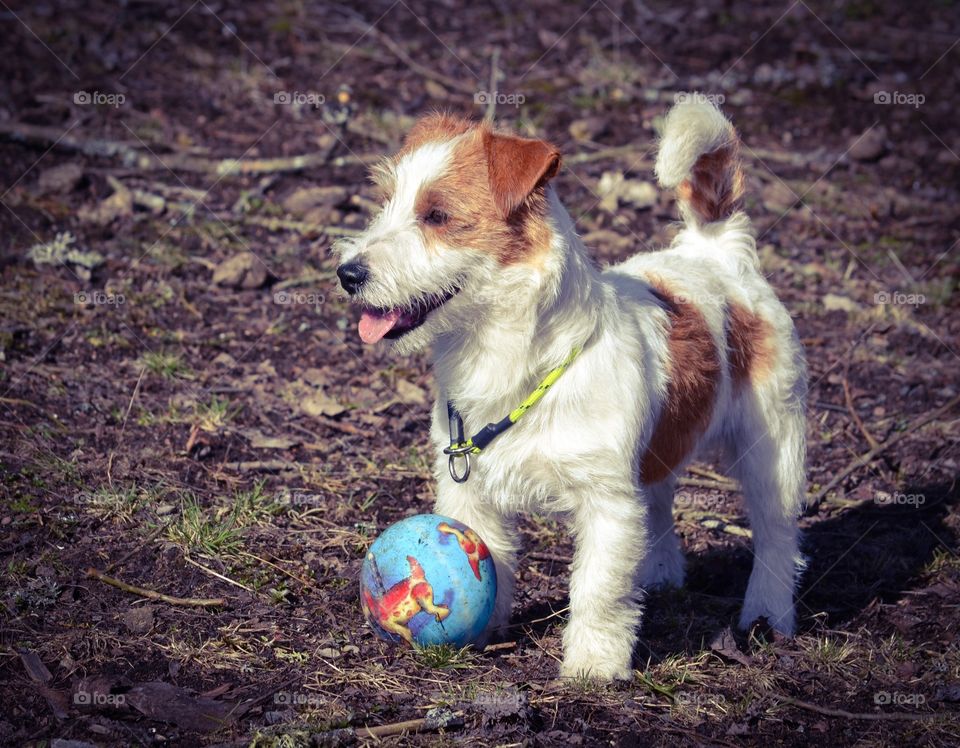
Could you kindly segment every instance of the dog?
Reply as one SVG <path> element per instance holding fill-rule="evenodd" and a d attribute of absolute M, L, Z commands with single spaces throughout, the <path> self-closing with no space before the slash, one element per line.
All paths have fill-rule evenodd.
<path fill-rule="evenodd" d="M 547 142 L 496 131 L 491 126 L 440 113 L 425 116 L 410 130 L 399 152 L 372 170 L 383 207 L 360 235 L 338 242 L 340 284 L 360 307 L 359 335 L 366 344 L 389 338 L 401 355 L 429 348 L 438 391 L 430 436 L 436 447 L 437 513 L 460 520 L 482 536 L 496 564 L 498 592 L 490 632 L 502 631 L 510 619 L 518 545 L 515 517 L 519 511 L 555 512 L 568 517 L 575 545 L 569 584 L 569 619 L 564 629 L 561 676 L 629 680 L 645 590 L 684 583 L 684 559 L 671 516 L 676 480 L 699 450 L 716 447 L 743 490 L 752 528 L 754 561 L 739 622 L 744 629 L 760 618 L 787 636 L 795 631 L 794 590 L 801 560 L 796 519 L 804 499 L 806 372 L 802 348 L 790 316 L 760 272 L 751 222 L 742 209 L 744 182 L 738 135 L 721 111 L 702 96 L 675 105 L 667 116 L 654 169 L 662 188 L 674 189 L 683 223 L 669 249 L 641 253 L 601 271 L 594 266 L 551 182 L 562 164 L 559 151 Z M 464 434 L 479 434 L 487 423 L 501 429 L 480 453 L 450 448 L 464 441 L 450 432 L 462 423 Z M 540 399 L 507 428 L 502 428 L 534 390 Z M 545 393 L 539 383 L 549 371 L 554 380 Z M 464 460 L 472 460 L 466 481 Z"/>

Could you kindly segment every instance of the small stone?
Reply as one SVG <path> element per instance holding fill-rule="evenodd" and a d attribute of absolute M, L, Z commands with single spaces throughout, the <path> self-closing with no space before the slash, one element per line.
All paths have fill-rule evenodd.
<path fill-rule="evenodd" d="M 771 212 L 779 215 L 785 212 L 794 206 L 798 201 L 798 196 L 785 184 L 779 180 L 775 180 L 764 187 L 762 191 L 762 200 L 764 208 Z"/>
<path fill-rule="evenodd" d="M 837 311 L 854 312 L 860 308 L 854 301 L 847 297 L 829 293 L 823 297 L 823 306 L 828 311 Z"/>
<path fill-rule="evenodd" d="M 38 178 L 38 187 L 41 194 L 58 193 L 63 194 L 68 193 L 75 189 L 84 176 L 83 167 L 77 163 L 65 163 L 43 171 Z"/>
<path fill-rule="evenodd" d="M 286 212 L 298 216 L 303 217 L 320 207 L 328 208 L 345 200 L 348 196 L 347 188 L 339 186 L 316 186 L 312 187 L 303 187 L 296 190 L 284 199 L 282 206 Z"/>
<path fill-rule="evenodd" d="M 607 122 L 604 118 L 596 117 L 589 117 L 587 118 L 577 119 L 570 124 L 568 130 L 571 136 L 578 141 L 592 141 L 605 132 L 607 128 Z"/>
<path fill-rule="evenodd" d="M 252 252 L 242 252 L 221 262 L 215 269 L 213 273 L 213 282 L 217 285 L 248 289 L 260 288 L 266 281 L 268 276 L 267 269 L 262 261 Z"/>
<path fill-rule="evenodd" d="M 887 130 L 882 126 L 877 126 L 866 131 L 852 140 L 848 153 L 851 159 L 862 162 L 869 162 L 877 160 L 886 152 L 887 144 Z"/>

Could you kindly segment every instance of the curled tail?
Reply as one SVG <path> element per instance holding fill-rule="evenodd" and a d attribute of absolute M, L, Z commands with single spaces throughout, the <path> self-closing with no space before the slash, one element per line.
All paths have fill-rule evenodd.
<path fill-rule="evenodd" d="M 727 219 L 741 208 L 744 189 L 744 181 L 739 152 L 740 141 L 735 129 L 718 108 L 703 96 L 696 95 L 672 107 L 667 116 L 655 168 L 659 183 L 666 188 L 675 188 L 683 217 L 687 224 L 699 225 Z"/>

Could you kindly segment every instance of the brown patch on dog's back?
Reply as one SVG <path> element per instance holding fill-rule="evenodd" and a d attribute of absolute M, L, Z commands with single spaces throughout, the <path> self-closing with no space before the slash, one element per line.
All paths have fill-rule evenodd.
<path fill-rule="evenodd" d="M 645 453 L 641 456 L 640 475 L 643 483 L 652 484 L 666 479 L 690 452 L 709 424 L 715 402 L 721 374 L 720 356 L 704 316 L 692 303 L 676 294 L 660 278 L 648 278 L 656 293 L 665 303 L 670 326 L 668 337 L 669 358 L 667 362 L 669 380 L 666 398 Z"/>
<path fill-rule="evenodd" d="M 731 378 L 735 388 L 740 388 L 750 381 L 758 383 L 764 380 L 770 373 L 773 367 L 773 330 L 769 322 L 740 304 L 731 303 L 728 308 L 726 340 L 728 348 L 728 356 Z"/>

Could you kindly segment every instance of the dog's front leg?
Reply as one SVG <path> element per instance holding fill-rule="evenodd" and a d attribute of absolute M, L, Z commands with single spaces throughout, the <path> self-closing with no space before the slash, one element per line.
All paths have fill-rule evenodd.
<path fill-rule="evenodd" d="M 607 492 L 591 488 L 589 494 L 579 498 L 573 513 L 573 532 L 576 546 L 570 581 L 570 618 L 563 635 L 564 652 L 561 675 L 566 677 L 585 676 L 606 680 L 630 679 L 632 675 L 631 661 L 641 614 L 641 608 L 634 585 L 635 575 L 646 551 L 645 508 L 632 487 Z"/>
<path fill-rule="evenodd" d="M 437 465 L 438 496 L 435 506 L 435 513 L 460 521 L 474 530 L 487 546 L 495 565 L 497 576 L 497 594 L 494 612 L 487 630 L 487 635 L 503 635 L 510 618 L 514 591 L 516 560 L 518 541 L 514 516 L 505 514 L 479 494 L 477 478 L 472 478 L 464 483 L 457 483 L 449 476 L 446 456 L 441 455 Z"/>

